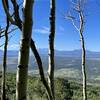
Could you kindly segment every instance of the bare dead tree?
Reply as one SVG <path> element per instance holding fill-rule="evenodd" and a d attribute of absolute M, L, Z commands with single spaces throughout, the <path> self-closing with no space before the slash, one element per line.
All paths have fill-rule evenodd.
<path fill-rule="evenodd" d="M 78 18 L 74 17 L 71 13 L 70 11 L 68 15 L 66 18 L 70 20 L 71 20 L 71 21 L 73 25 L 76 29 L 78 32 L 80 36 L 80 39 L 82 51 L 82 66 L 81 64 L 82 68 L 83 84 L 83 100 L 87 100 L 87 87 L 86 72 L 86 54 L 85 45 L 83 31 L 84 33 L 84 20 L 85 22 L 83 7 L 84 9 L 85 0 L 76 0 L 76 2 L 73 2 L 72 0 L 73 8 L 73 12 L 75 12 L 75 14 L 78 14 Z M 74 23 L 76 22 L 77 20 L 79 24 Z M 79 22 L 78 20 L 79 18 Z"/>
<path fill-rule="evenodd" d="M 55 68 L 54 59 L 54 45 L 55 31 L 55 0 L 50 0 L 50 18 L 49 16 L 50 22 L 50 28 L 49 41 L 49 60 L 48 73 L 48 83 L 52 93 L 53 99 L 54 100 L 55 100 L 55 96 L 54 85 L 54 66 Z"/>
<path fill-rule="evenodd" d="M 7 23 L 6 28 L 4 34 L 5 38 L 4 49 L 3 61 L 3 65 L 2 76 L 2 87 L 1 92 L 2 90 L 1 94 L 2 92 L 1 100 L 6 100 L 6 87 L 5 89 L 6 85 L 6 76 L 7 62 L 7 52 L 8 38 L 8 34 L 9 24 L 9 20 L 7 16 L 6 21 L 6 25 Z M 9 10 L 8 0 L 6 0 L 7 9 Z"/>

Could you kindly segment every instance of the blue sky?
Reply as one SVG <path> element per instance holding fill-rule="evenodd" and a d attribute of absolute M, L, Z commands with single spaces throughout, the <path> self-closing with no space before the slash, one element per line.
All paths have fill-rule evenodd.
<path fill-rule="evenodd" d="M 81 48 L 79 39 L 79 35 L 75 28 L 73 26 L 71 22 L 67 20 L 64 19 L 64 14 L 66 14 L 70 8 L 71 6 L 70 0 L 56 0 L 56 28 L 55 45 L 55 49 L 62 50 L 70 50 L 79 49 Z M 88 0 L 88 2 L 84 11 L 85 13 L 85 20 L 84 35 L 85 39 L 86 49 L 93 51 L 100 51 L 99 40 L 100 42 L 100 6 L 98 2 L 100 2 L 99 0 Z M 50 11 L 49 6 L 49 0 L 35 0 L 33 11 L 33 28 L 32 37 L 34 40 L 36 44 L 37 48 L 48 48 L 48 44 L 49 26 L 49 15 Z M 22 33 L 18 30 L 14 32 L 9 36 L 9 37 L 13 34 L 15 35 L 10 39 L 8 47 L 8 49 L 13 50 L 18 50 L 19 48 L 20 33 Z M 1 0 L 0 2 L 0 9 L 1 13 L 0 20 L 0 25 L 3 26 L 5 25 L 5 15 L 2 7 Z M 3 39 L 0 40 L 0 46 L 3 42 Z M 0 47 L 1 50 L 4 47 Z M 20 1 L 22 0 L 17 0 Z"/>

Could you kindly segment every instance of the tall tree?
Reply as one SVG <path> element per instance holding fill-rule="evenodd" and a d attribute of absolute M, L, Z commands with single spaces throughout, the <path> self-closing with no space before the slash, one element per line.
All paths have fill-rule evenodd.
<path fill-rule="evenodd" d="M 38 65 L 40 77 L 43 84 L 47 91 L 49 100 L 52 100 L 52 93 L 50 88 L 47 82 L 45 77 L 44 72 L 42 61 L 40 56 L 38 52 L 34 42 L 32 38 L 31 37 L 31 42 L 30 46 L 34 55 Z M 8 12 L 7 6 L 5 2 L 5 0 L 2 0 L 3 5 L 5 12 L 8 17 L 8 18 L 11 23 L 11 24 L 16 25 L 22 32 L 22 22 L 20 18 L 19 11 L 19 6 L 16 1 L 17 0 L 11 0 L 12 4 L 13 4 L 14 12 L 14 16 L 12 19 L 12 15 L 11 17 L 9 10 Z"/>
<path fill-rule="evenodd" d="M 50 22 L 50 28 L 49 41 L 49 61 L 48 74 L 48 80 L 49 86 L 51 90 L 53 98 L 53 100 L 55 99 L 54 85 L 54 65 L 55 67 L 54 60 L 54 45 L 55 31 L 55 0 L 50 0 L 50 18 L 49 16 Z"/>
<path fill-rule="evenodd" d="M 1 100 L 6 100 L 6 87 L 5 89 L 6 85 L 6 76 L 7 62 L 7 51 L 8 39 L 8 35 L 9 23 L 8 16 L 6 19 L 6 25 L 7 23 L 6 28 L 4 34 L 5 38 L 4 49 L 3 61 L 3 65 L 2 78 L 2 90 L 1 88 L 2 93 Z M 9 9 L 8 0 L 6 0 L 6 4 L 9 11 Z"/>
<path fill-rule="evenodd" d="M 33 10 L 32 12 L 33 6 L 33 0 L 24 0 L 23 5 L 23 18 L 22 29 L 22 33 L 20 43 L 20 48 L 18 60 L 17 74 L 16 81 L 16 100 L 27 100 L 26 98 L 27 82 L 28 67 L 29 59 L 29 50 L 31 41 L 32 25 L 32 16 Z"/>
<path fill-rule="evenodd" d="M 84 0 L 74 0 L 74 3 L 72 0 L 73 8 L 73 12 L 74 12 L 76 13 L 73 13 L 77 15 L 78 13 L 78 18 L 72 15 L 71 16 L 71 12 L 68 13 L 70 14 L 66 17 L 71 20 L 73 25 L 76 29 L 78 32 L 80 37 L 80 41 L 82 50 L 82 65 L 81 63 L 82 69 L 83 83 L 83 100 L 87 100 L 87 87 L 86 72 L 86 52 L 85 48 L 84 35 L 83 36 L 84 30 L 84 20 L 85 22 L 84 14 L 84 10 L 83 10 L 85 2 L 87 1 Z M 78 21 L 78 24 L 74 23 L 77 21 Z"/>

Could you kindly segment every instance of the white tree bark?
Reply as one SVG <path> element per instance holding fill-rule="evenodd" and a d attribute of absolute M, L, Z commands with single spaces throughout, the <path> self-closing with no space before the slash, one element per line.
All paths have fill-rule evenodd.
<path fill-rule="evenodd" d="M 86 77 L 87 79 L 86 74 L 86 56 L 85 45 L 83 32 L 84 30 L 84 19 L 85 21 L 84 16 L 84 10 L 83 12 L 84 3 L 87 1 L 83 0 L 77 0 L 73 2 L 72 1 L 74 12 L 75 10 L 75 14 L 76 13 L 80 16 L 78 18 L 73 16 L 72 16 L 70 12 L 68 18 L 69 19 L 71 20 L 74 27 L 75 27 L 78 32 L 80 36 L 80 40 L 82 51 L 82 62 L 81 67 L 82 71 L 83 85 L 83 100 L 87 100 L 87 81 Z M 75 24 L 75 21 L 78 19 L 80 20 L 78 25 Z"/>
<path fill-rule="evenodd" d="M 80 34 L 80 38 L 82 50 L 82 69 L 83 83 L 83 100 L 87 100 L 87 83 L 86 80 L 87 82 L 86 77 L 86 65 L 85 67 L 86 63 L 85 64 L 86 60 L 86 57 L 85 46 L 83 33 L 84 23 L 84 18 L 82 10 L 79 14 L 80 18 L 80 28 L 79 32 Z"/>

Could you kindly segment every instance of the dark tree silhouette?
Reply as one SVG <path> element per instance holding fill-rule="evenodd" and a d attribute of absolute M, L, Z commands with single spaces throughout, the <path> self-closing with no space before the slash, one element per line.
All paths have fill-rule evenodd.
<path fill-rule="evenodd" d="M 49 41 L 49 61 L 48 74 L 48 80 L 49 86 L 51 90 L 53 98 L 53 100 L 55 99 L 55 95 L 54 86 L 54 65 L 55 67 L 54 60 L 54 45 L 55 31 L 55 0 L 50 0 L 50 18 L 49 16 L 50 22 L 50 28 Z"/>
<path fill-rule="evenodd" d="M 9 24 L 9 20 L 7 16 L 6 19 L 6 25 L 7 23 L 6 28 L 4 32 L 5 39 L 4 48 L 3 61 L 3 66 L 2 70 L 3 68 L 2 73 L 2 87 L 1 92 L 2 90 L 1 94 L 2 92 L 1 100 L 6 100 L 6 76 L 7 62 L 7 52 L 8 38 L 8 34 Z M 6 0 L 7 9 L 9 10 L 8 0 Z"/>

